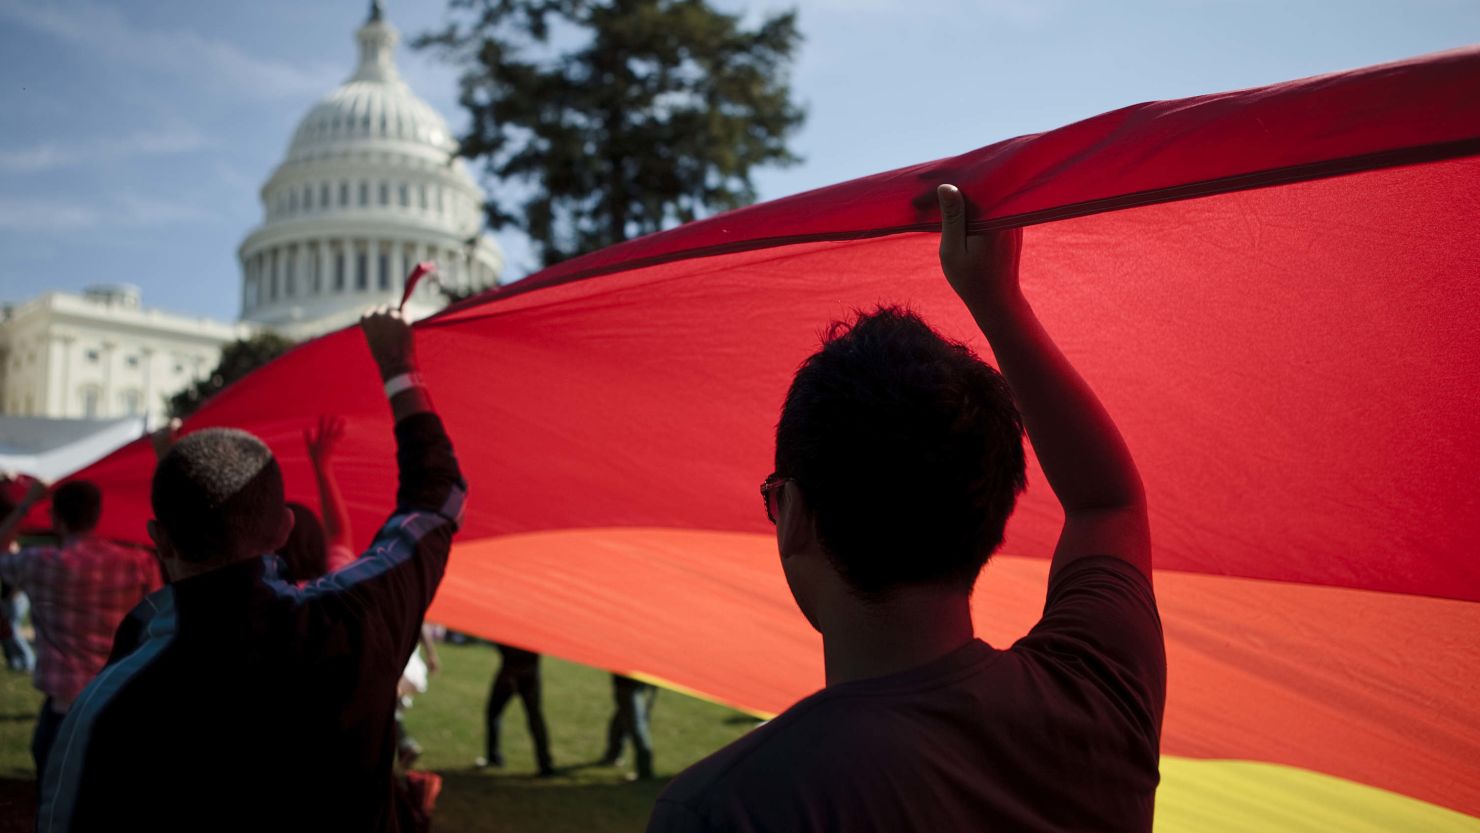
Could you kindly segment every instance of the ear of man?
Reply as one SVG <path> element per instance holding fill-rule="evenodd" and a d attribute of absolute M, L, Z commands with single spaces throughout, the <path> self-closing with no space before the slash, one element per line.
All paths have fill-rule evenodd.
<path fill-rule="evenodd" d="M 815 519 L 808 506 L 801 490 L 795 481 L 789 481 L 781 486 L 778 503 L 777 531 L 778 549 L 783 559 L 807 553 L 822 554 Z"/>
<path fill-rule="evenodd" d="M 283 519 L 276 533 L 270 541 L 265 542 L 264 546 L 267 551 L 275 552 L 281 549 L 290 536 L 295 522 L 293 511 L 285 506 L 282 511 Z"/>

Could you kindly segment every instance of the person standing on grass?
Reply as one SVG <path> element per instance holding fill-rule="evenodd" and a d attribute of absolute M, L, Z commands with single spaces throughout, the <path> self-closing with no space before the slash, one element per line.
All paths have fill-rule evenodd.
<path fill-rule="evenodd" d="M 777 425 L 776 470 L 760 487 L 768 515 L 775 524 L 782 568 L 800 610 L 823 635 L 826 688 L 677 777 L 657 801 L 648 831 L 1150 831 L 1152 822 L 1167 667 L 1152 581 L 1146 496 L 1130 453 L 1108 413 L 1041 326 L 1018 286 L 1021 231 L 968 233 L 964 198 L 953 186 L 940 186 L 942 271 L 993 347 L 1000 375 L 963 345 L 946 341 L 910 312 L 886 307 L 834 330 L 796 374 Z M 1065 517 L 1050 567 L 1044 615 L 1030 633 L 1003 651 L 973 636 L 971 591 L 1025 484 L 1023 426 Z"/>
<path fill-rule="evenodd" d="M 657 696 L 657 686 L 619 674 L 612 673 L 614 709 L 608 728 L 608 744 L 601 763 L 610 767 L 620 764 L 624 745 L 630 740 L 634 751 L 635 773 L 628 776 L 637 780 L 650 780 L 654 777 L 653 754 L 649 725 L 653 706 Z"/>
<path fill-rule="evenodd" d="M 15 553 L 0 555 L 0 579 L 28 595 L 37 640 L 33 683 L 45 696 L 30 746 L 38 777 L 44 772 L 60 725 L 86 685 L 102 670 L 108 658 L 116 629 L 136 604 L 161 584 L 157 565 L 146 551 L 113 544 L 94 535 L 102 510 L 102 494 L 94 484 L 74 480 L 58 487 L 52 497 L 52 520 L 59 544 L 23 548 Z M 23 499 L 0 524 L 0 546 L 8 550 L 24 518 L 47 491 L 44 484 L 33 480 Z"/>
<path fill-rule="evenodd" d="M 507 645 L 494 643 L 501 656 L 501 663 L 490 690 L 485 712 L 485 755 L 475 762 L 478 767 L 503 767 L 505 762 L 500 747 L 502 714 L 511 699 L 517 695 L 522 702 L 540 777 L 553 777 L 556 773 L 549 747 L 548 732 L 542 706 L 540 654 Z"/>
<path fill-rule="evenodd" d="M 185 435 L 164 454 L 153 477 L 149 529 L 170 583 L 142 602 L 119 632 L 109 664 L 78 698 L 62 726 L 42 783 L 38 828 L 53 833 L 89 830 L 183 830 L 398 831 L 414 823 L 410 808 L 393 786 L 395 686 L 420 634 L 422 618 L 442 578 L 466 489 L 447 436 L 417 372 L 411 327 L 395 313 L 378 312 L 363 317 L 360 325 L 391 402 L 400 477 L 394 512 L 354 564 L 300 586 L 277 576 L 279 558 L 270 555 L 286 541 L 292 524 L 278 463 L 263 442 L 243 431 L 215 427 Z"/>

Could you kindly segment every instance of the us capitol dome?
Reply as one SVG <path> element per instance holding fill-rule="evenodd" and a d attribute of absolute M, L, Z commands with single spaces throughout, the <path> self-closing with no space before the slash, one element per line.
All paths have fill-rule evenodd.
<path fill-rule="evenodd" d="M 242 320 L 265 325 L 293 338 L 311 337 L 352 323 L 367 307 L 400 302 L 405 277 L 418 261 L 435 260 L 443 286 L 465 292 L 497 285 L 503 260 L 496 243 L 482 230 L 484 194 L 456 154 L 457 144 L 443 118 L 400 79 L 393 57 L 399 33 L 385 19 L 379 0 L 374 0 L 367 22 L 358 30 L 359 63 L 352 77 L 317 103 L 299 123 L 284 159 L 261 189 L 265 217 L 238 248 L 242 271 Z M 425 317 L 445 304 L 444 296 L 424 280 L 405 308 L 411 318 Z"/>

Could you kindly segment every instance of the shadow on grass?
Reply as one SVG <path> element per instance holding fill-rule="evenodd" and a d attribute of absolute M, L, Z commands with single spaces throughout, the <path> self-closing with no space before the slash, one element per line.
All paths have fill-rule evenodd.
<path fill-rule="evenodd" d="M 581 779 L 489 775 L 481 772 L 443 771 L 444 786 L 434 819 L 435 830 L 462 833 L 491 833 L 495 831 L 546 831 L 550 833 L 591 833 L 595 831 L 642 831 L 656 799 L 667 783 L 666 779 L 634 782 Z"/>
<path fill-rule="evenodd" d="M 645 826 L 652 807 L 667 780 L 639 782 L 574 780 L 564 777 L 546 779 L 520 775 L 490 775 L 474 772 L 444 771 L 444 785 L 434 821 L 435 829 L 444 833 L 517 833 L 521 831 L 547 831 L 551 833 L 592 833 L 596 831 L 640 831 Z M 23 833 L 35 829 L 36 785 L 33 779 L 0 778 L 0 833 Z"/>
<path fill-rule="evenodd" d="M 0 777 L 0 833 L 19 833 L 35 830 L 36 786 L 35 780 L 4 777 Z"/>

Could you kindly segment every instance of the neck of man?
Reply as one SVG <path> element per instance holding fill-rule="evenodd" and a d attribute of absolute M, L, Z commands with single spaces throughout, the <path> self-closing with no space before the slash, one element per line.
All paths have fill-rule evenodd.
<path fill-rule="evenodd" d="M 176 583 L 251 559 L 259 556 L 248 553 L 243 555 L 223 556 L 201 561 L 190 561 L 176 557 L 162 560 L 162 566 L 167 575 L 166 580 L 170 583 Z"/>
<path fill-rule="evenodd" d="M 913 587 L 895 591 L 883 600 L 863 601 L 841 586 L 833 592 L 818 616 L 818 625 L 823 637 L 827 686 L 888 675 L 918 667 L 959 649 L 974 638 L 969 594 L 956 589 L 937 587 Z"/>

